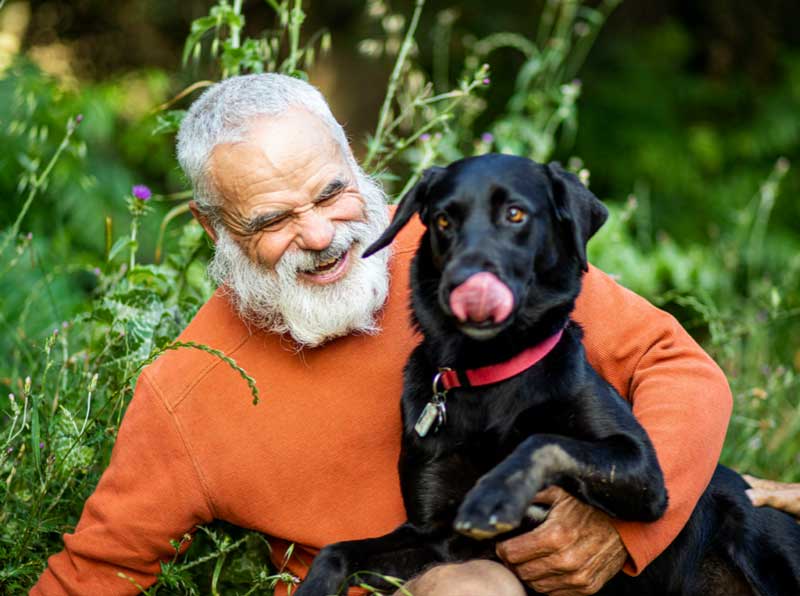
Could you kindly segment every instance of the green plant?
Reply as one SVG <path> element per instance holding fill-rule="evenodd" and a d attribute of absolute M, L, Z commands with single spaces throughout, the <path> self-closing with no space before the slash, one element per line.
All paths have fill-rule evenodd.
<path fill-rule="evenodd" d="M 710 353 L 728 375 L 734 397 L 734 412 L 722 460 L 735 469 L 762 476 L 798 480 L 800 413 L 797 343 L 780 341 L 797 333 L 800 316 L 800 295 L 794 290 L 800 286 L 800 257 L 796 254 L 789 258 L 767 248 L 765 230 L 783 181 L 788 171 L 788 162 L 781 158 L 747 204 L 735 217 L 737 224 L 720 236 L 714 251 L 698 245 L 682 247 L 664 234 L 647 248 L 633 240 L 639 206 L 633 197 L 623 209 L 614 208 L 608 224 L 589 246 L 593 262 L 616 277 L 625 285 L 675 313 Z M 766 268 L 764 260 L 767 249 L 772 267 Z"/>
<path fill-rule="evenodd" d="M 638 150 L 625 161 L 586 149 L 597 187 L 612 197 L 635 193 L 626 205 L 611 201 L 612 218 L 590 246 L 594 262 L 681 319 L 730 375 L 736 406 L 723 460 L 740 470 L 797 481 L 799 465 L 800 267 L 797 246 L 785 232 L 792 171 L 782 159 L 764 179 L 764 160 L 790 153 L 798 128 L 791 110 L 792 84 L 758 106 L 758 116 L 742 130 L 721 133 L 706 123 L 691 125 L 689 134 L 672 121 L 667 105 L 647 100 L 647 116 L 661 118 L 633 126 L 644 94 L 657 90 L 686 51 L 674 29 L 660 32 L 624 56 L 628 79 L 612 80 L 611 91 L 574 80 L 601 27 L 617 3 L 546 2 L 537 28 L 529 34 L 499 32 L 477 40 L 462 39 L 464 62 L 451 69 L 459 15 L 450 8 L 437 15 L 432 74 L 424 64 L 424 0 L 416 0 L 408 19 L 379 0 L 370 0 L 365 10 L 381 31 L 359 44 L 365 54 L 393 59 L 374 133 L 364 141 L 365 167 L 399 197 L 429 165 L 494 150 L 515 152 L 542 160 L 564 155 L 570 168 L 588 178 L 582 161 L 570 158 L 583 93 L 612 94 L 612 105 L 627 107 L 618 134 Z M 203 270 L 208 250 L 201 227 L 183 217 L 190 194 L 180 184 L 166 134 L 175 131 L 184 112 L 173 108 L 212 82 L 201 78 L 169 100 L 170 76 L 153 71 L 68 92 L 21 57 L 0 78 L 0 116 L 5 151 L 0 154 L 0 183 L 8 208 L 0 211 L 0 388 L 0 592 L 24 593 L 43 569 L 47 555 L 61 548 L 61 534 L 72 529 L 107 460 L 140 368 L 167 349 L 201 349 L 233 366 L 258 399 L 251 377 L 223 353 L 173 341 L 212 290 Z M 256 38 L 246 37 L 242 1 L 217 0 L 192 26 L 183 52 L 186 65 L 210 62 L 211 79 L 252 72 L 278 71 L 302 77 L 320 52 L 330 51 L 330 35 L 322 31 L 303 37 L 304 11 L 300 0 L 266 0 L 278 26 Z M 199 530 L 185 555 L 186 537 L 174 537 L 175 556 L 163 565 L 160 580 L 144 593 L 268 593 L 279 581 L 291 585 L 292 575 L 269 562 L 269 545 L 262 535 L 217 523 Z M 683 233 L 698 226 L 688 214 L 669 228 L 659 214 L 675 206 L 663 197 L 682 190 L 698 214 L 712 205 L 721 218 L 711 239 Z M 484 97 L 494 90 L 489 66 L 503 51 L 522 56 L 511 95 L 491 106 Z M 703 83 L 678 77 L 668 84 L 688 88 L 697 104 L 718 110 L 725 97 Z M 145 90 L 150 102 L 133 119 L 125 114 L 130 88 Z M 586 114 L 582 103 L 581 130 L 589 129 L 604 147 L 612 135 Z M 130 187 L 141 178 L 162 191 L 151 196 Z M 787 59 L 791 82 L 796 80 L 800 62 Z M 792 123 L 776 135 L 772 121 Z M 740 178 L 717 168 L 732 163 Z M 692 140 L 689 152 L 680 144 L 686 135 Z M 78 113 L 87 115 L 76 128 Z"/>

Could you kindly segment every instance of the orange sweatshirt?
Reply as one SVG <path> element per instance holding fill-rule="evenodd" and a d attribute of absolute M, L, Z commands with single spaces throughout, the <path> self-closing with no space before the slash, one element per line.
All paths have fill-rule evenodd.
<path fill-rule="evenodd" d="M 179 339 L 207 344 L 231 356 L 257 381 L 262 401 L 254 406 L 246 382 L 225 363 L 209 354 L 188 348 L 166 353 L 143 371 L 119 431 L 110 464 L 86 505 L 74 533 L 64 535 L 65 549 L 49 559 L 48 567 L 30 594 L 97 596 L 139 593 L 132 581 L 118 577 L 121 572 L 145 588 L 154 582 L 162 560 L 172 559 L 171 541 L 216 518 L 269 535 L 274 563 L 280 567 L 287 545 L 297 545 L 287 569 L 302 577 L 316 550 L 333 541 L 382 535 L 405 520 L 397 470 L 401 431 L 400 404 L 402 366 L 418 340 L 408 325 L 408 268 L 422 228 L 408 225 L 394 243 L 391 295 L 381 315 L 382 333 L 376 336 L 354 335 L 333 341 L 320 348 L 296 352 L 287 339 L 261 332 L 249 333 L 219 291 L 204 305 Z M 591 364 L 627 399 L 654 442 L 670 496 L 668 513 L 654 524 L 615 522 L 631 557 L 627 572 L 638 573 L 676 537 L 709 481 L 721 449 L 733 400 L 722 372 L 670 315 L 658 310 L 593 267 L 586 276 L 574 317 L 585 327 L 585 344 Z"/>

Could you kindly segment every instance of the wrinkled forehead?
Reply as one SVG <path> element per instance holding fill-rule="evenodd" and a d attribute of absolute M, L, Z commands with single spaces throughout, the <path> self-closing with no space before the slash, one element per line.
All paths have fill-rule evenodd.
<path fill-rule="evenodd" d="M 220 144 L 214 147 L 207 167 L 217 189 L 227 202 L 263 197 L 278 191 L 293 191 L 313 193 L 320 186 L 324 186 L 334 177 L 351 178 L 352 174 L 346 151 L 336 140 L 327 124 L 319 117 L 303 109 L 288 110 L 282 116 L 260 117 L 253 120 L 240 141 Z"/>
<path fill-rule="evenodd" d="M 253 118 L 248 125 L 245 140 L 259 147 L 264 157 L 274 164 L 291 163 L 298 154 L 315 154 L 328 159 L 346 161 L 345 148 L 338 143 L 328 125 L 321 117 L 302 108 L 293 108 L 278 116 L 265 116 Z"/>

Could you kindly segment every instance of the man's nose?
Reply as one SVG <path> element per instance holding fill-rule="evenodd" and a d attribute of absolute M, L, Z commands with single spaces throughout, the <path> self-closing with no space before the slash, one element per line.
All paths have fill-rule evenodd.
<path fill-rule="evenodd" d="M 325 249 L 331 244 L 335 231 L 334 226 L 330 219 L 320 214 L 316 210 L 312 209 L 302 213 L 297 219 L 296 224 L 298 227 L 295 241 L 299 248 L 306 250 L 320 251 Z"/>

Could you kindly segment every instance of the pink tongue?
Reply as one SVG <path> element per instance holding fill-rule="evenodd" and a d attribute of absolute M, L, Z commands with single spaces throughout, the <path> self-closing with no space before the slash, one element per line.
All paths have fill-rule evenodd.
<path fill-rule="evenodd" d="M 480 323 L 484 322 L 490 319 L 495 323 L 500 323 L 509 316 L 513 308 L 514 300 L 511 290 L 492 273 L 482 272 L 473 275 L 451 292 L 450 299 L 450 307 L 455 316 L 462 322 L 470 321 Z"/>

